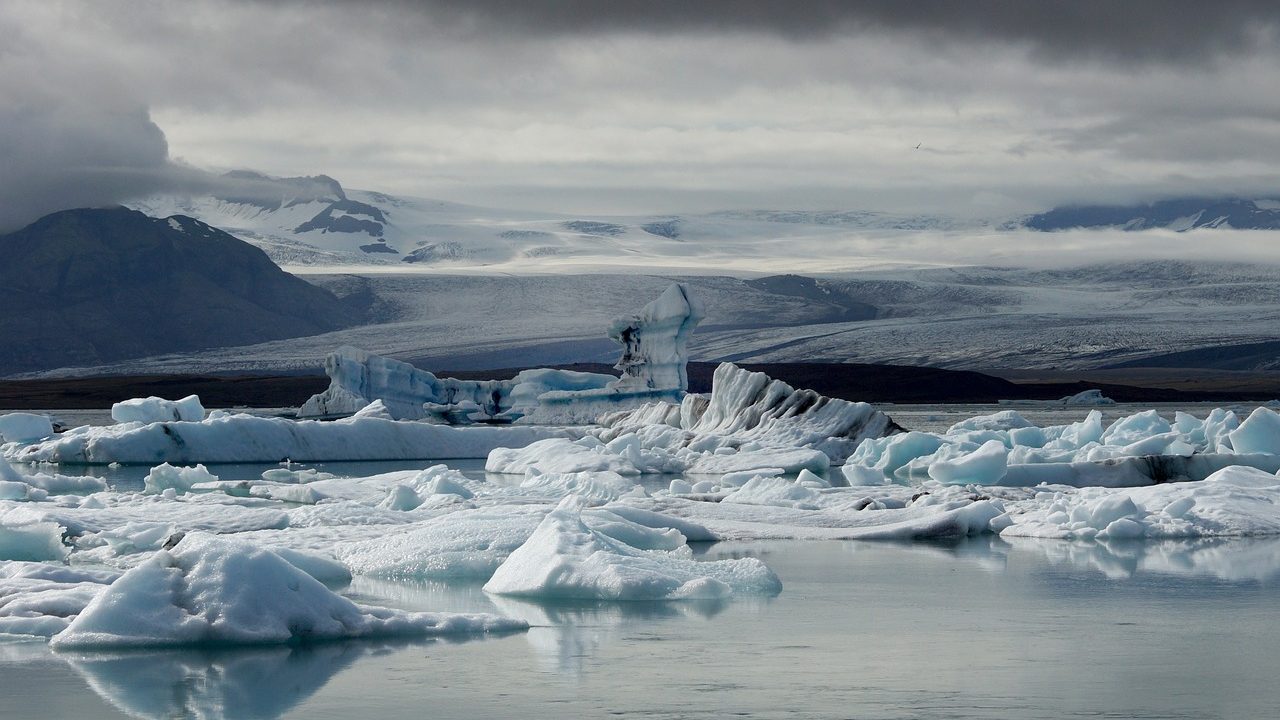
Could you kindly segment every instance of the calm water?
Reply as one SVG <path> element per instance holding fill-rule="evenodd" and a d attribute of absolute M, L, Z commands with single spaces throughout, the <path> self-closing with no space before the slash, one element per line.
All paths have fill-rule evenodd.
<path fill-rule="evenodd" d="M 39 643 L 0 645 L 0 718 L 122 717 L 469 718 L 688 717 L 847 718 L 1271 718 L 1280 704 L 1275 668 L 1280 656 L 1280 539 L 1122 545 L 984 539 L 943 545 L 803 542 L 719 544 L 702 549 L 705 558 L 756 555 L 773 567 L 785 584 L 781 595 L 720 603 L 542 604 L 488 597 L 476 586 L 406 585 L 359 581 L 347 591 L 357 598 L 412 608 L 497 611 L 525 618 L 536 626 L 527 633 L 458 643 L 342 643 L 302 649 L 55 655 Z"/>

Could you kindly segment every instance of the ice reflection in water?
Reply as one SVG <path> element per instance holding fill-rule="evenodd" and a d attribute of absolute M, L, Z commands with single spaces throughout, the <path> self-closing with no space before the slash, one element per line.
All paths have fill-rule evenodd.
<path fill-rule="evenodd" d="M 933 543 L 813 542 L 723 543 L 705 548 L 705 559 L 757 555 L 779 573 L 785 590 L 775 599 L 736 597 L 720 603 L 547 603 L 488 596 L 478 583 L 406 583 L 357 578 L 346 593 L 358 600 L 414 609 L 499 612 L 522 618 L 535 625 L 523 638 L 481 639 L 457 647 L 443 643 L 345 643 L 243 650 L 53 655 L 41 644 L 22 645 L 84 678 L 63 689 L 138 717 L 275 717 L 294 714 L 340 716 L 374 697 L 390 717 L 421 717 L 425 702 L 445 716 L 490 716 L 517 703 L 524 718 L 620 716 L 719 717 L 736 710 L 758 717 L 833 716 L 1009 718 L 1087 716 L 1264 716 L 1280 699 L 1269 678 L 1280 636 L 1268 621 L 1280 573 L 1280 538 L 1121 543 L 985 538 Z M 9 692 L 0 698 L 0 716 L 41 716 L 42 709 Z M 0 663 L 36 666 L 36 659 L 0 654 Z"/>
<path fill-rule="evenodd" d="M 620 629 L 627 626 L 648 625 L 660 621 L 704 621 L 713 619 L 731 604 L 738 605 L 767 602 L 768 598 L 743 596 L 725 599 L 666 601 L 595 602 L 507 597 L 485 593 L 479 584 L 454 584 L 435 582 L 404 583 L 360 577 L 355 579 L 350 590 L 358 601 L 388 604 L 407 609 L 429 609 L 456 612 L 490 612 L 523 620 L 531 626 L 524 635 L 542 668 L 547 671 L 569 676 L 582 675 L 585 660 L 597 654 L 602 644 L 618 641 Z"/>
<path fill-rule="evenodd" d="M 122 712 L 144 718 L 278 718 L 324 686 L 333 675 L 345 669 L 367 653 L 380 651 L 380 646 L 347 642 L 301 647 L 280 647 L 245 649 L 144 651 L 123 653 L 83 653 L 59 655 L 78 672 L 98 695 Z"/>
<path fill-rule="evenodd" d="M 1037 553 L 1054 565 L 1070 565 L 1082 570 L 1098 571 L 1110 579 L 1125 579 L 1154 574 L 1207 578 L 1229 582 L 1270 582 L 1280 578 L 1280 537 L 1147 541 L 1039 541 L 1029 538 L 1013 538 L 999 540 L 1020 552 Z"/>

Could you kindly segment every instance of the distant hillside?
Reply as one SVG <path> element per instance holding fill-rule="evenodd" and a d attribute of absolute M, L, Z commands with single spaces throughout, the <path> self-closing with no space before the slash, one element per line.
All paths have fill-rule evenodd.
<path fill-rule="evenodd" d="M 153 218 L 126 208 L 71 210 L 52 214 L 0 239 L 0 342 L 0 374 L 106 362 L 150 355 L 219 346 L 240 345 L 326 332 L 360 322 L 359 314 L 327 291 L 280 270 L 262 251 L 222 231 L 188 217 Z"/>
<path fill-rule="evenodd" d="M 1180 198 L 1143 205 L 1113 206 L 1065 206 L 1032 216 L 1025 221 L 1026 227 L 1044 231 L 1085 228 L 1118 227 L 1127 230 L 1138 230 L 1161 228 L 1183 231 L 1196 228 L 1280 229 L 1280 201 L 1233 198 Z"/>

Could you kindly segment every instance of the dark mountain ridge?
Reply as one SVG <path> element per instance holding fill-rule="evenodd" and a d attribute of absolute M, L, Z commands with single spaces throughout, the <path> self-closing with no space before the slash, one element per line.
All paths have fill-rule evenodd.
<path fill-rule="evenodd" d="M 360 322 L 360 314 L 329 292 L 281 270 L 263 251 L 207 224 L 185 216 L 156 219 L 123 207 L 70 210 L 51 214 L 21 230 L 0 237 L 0 331 L 0 374 L 114 361 L 162 353 L 253 343 L 323 333 Z"/>
<path fill-rule="evenodd" d="M 1125 205 L 1084 205 L 1059 207 L 1027 218 L 1024 225 L 1032 229 L 1046 231 L 1080 228 L 1118 227 L 1127 230 L 1140 230 L 1156 228 L 1167 228 L 1181 231 L 1196 228 L 1280 229 L 1280 202 L 1229 197 L 1219 198 L 1190 197 L 1164 200 L 1147 204 Z"/>

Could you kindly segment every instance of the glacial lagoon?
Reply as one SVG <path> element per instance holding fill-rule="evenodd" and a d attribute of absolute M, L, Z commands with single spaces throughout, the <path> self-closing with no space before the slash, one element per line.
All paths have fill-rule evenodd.
<path fill-rule="evenodd" d="M 554 603 L 498 598 L 469 583 L 402 583 L 357 579 L 345 592 L 359 599 L 411 609 L 500 612 L 530 621 L 528 632 L 459 642 L 345 642 L 255 649 L 61 653 L 38 641 L 0 645 L 0 663 L 7 690 L 0 695 L 0 718 L 96 717 L 379 718 L 749 717 L 774 718 L 1217 718 L 1270 717 L 1280 700 L 1271 661 L 1280 642 L 1275 613 L 1280 604 L 1280 538 L 1121 543 L 1016 540 L 987 537 L 936 543 L 796 542 L 720 543 L 698 547 L 699 558 L 759 557 L 779 574 L 785 589 L 775 597 L 683 602 Z"/>

